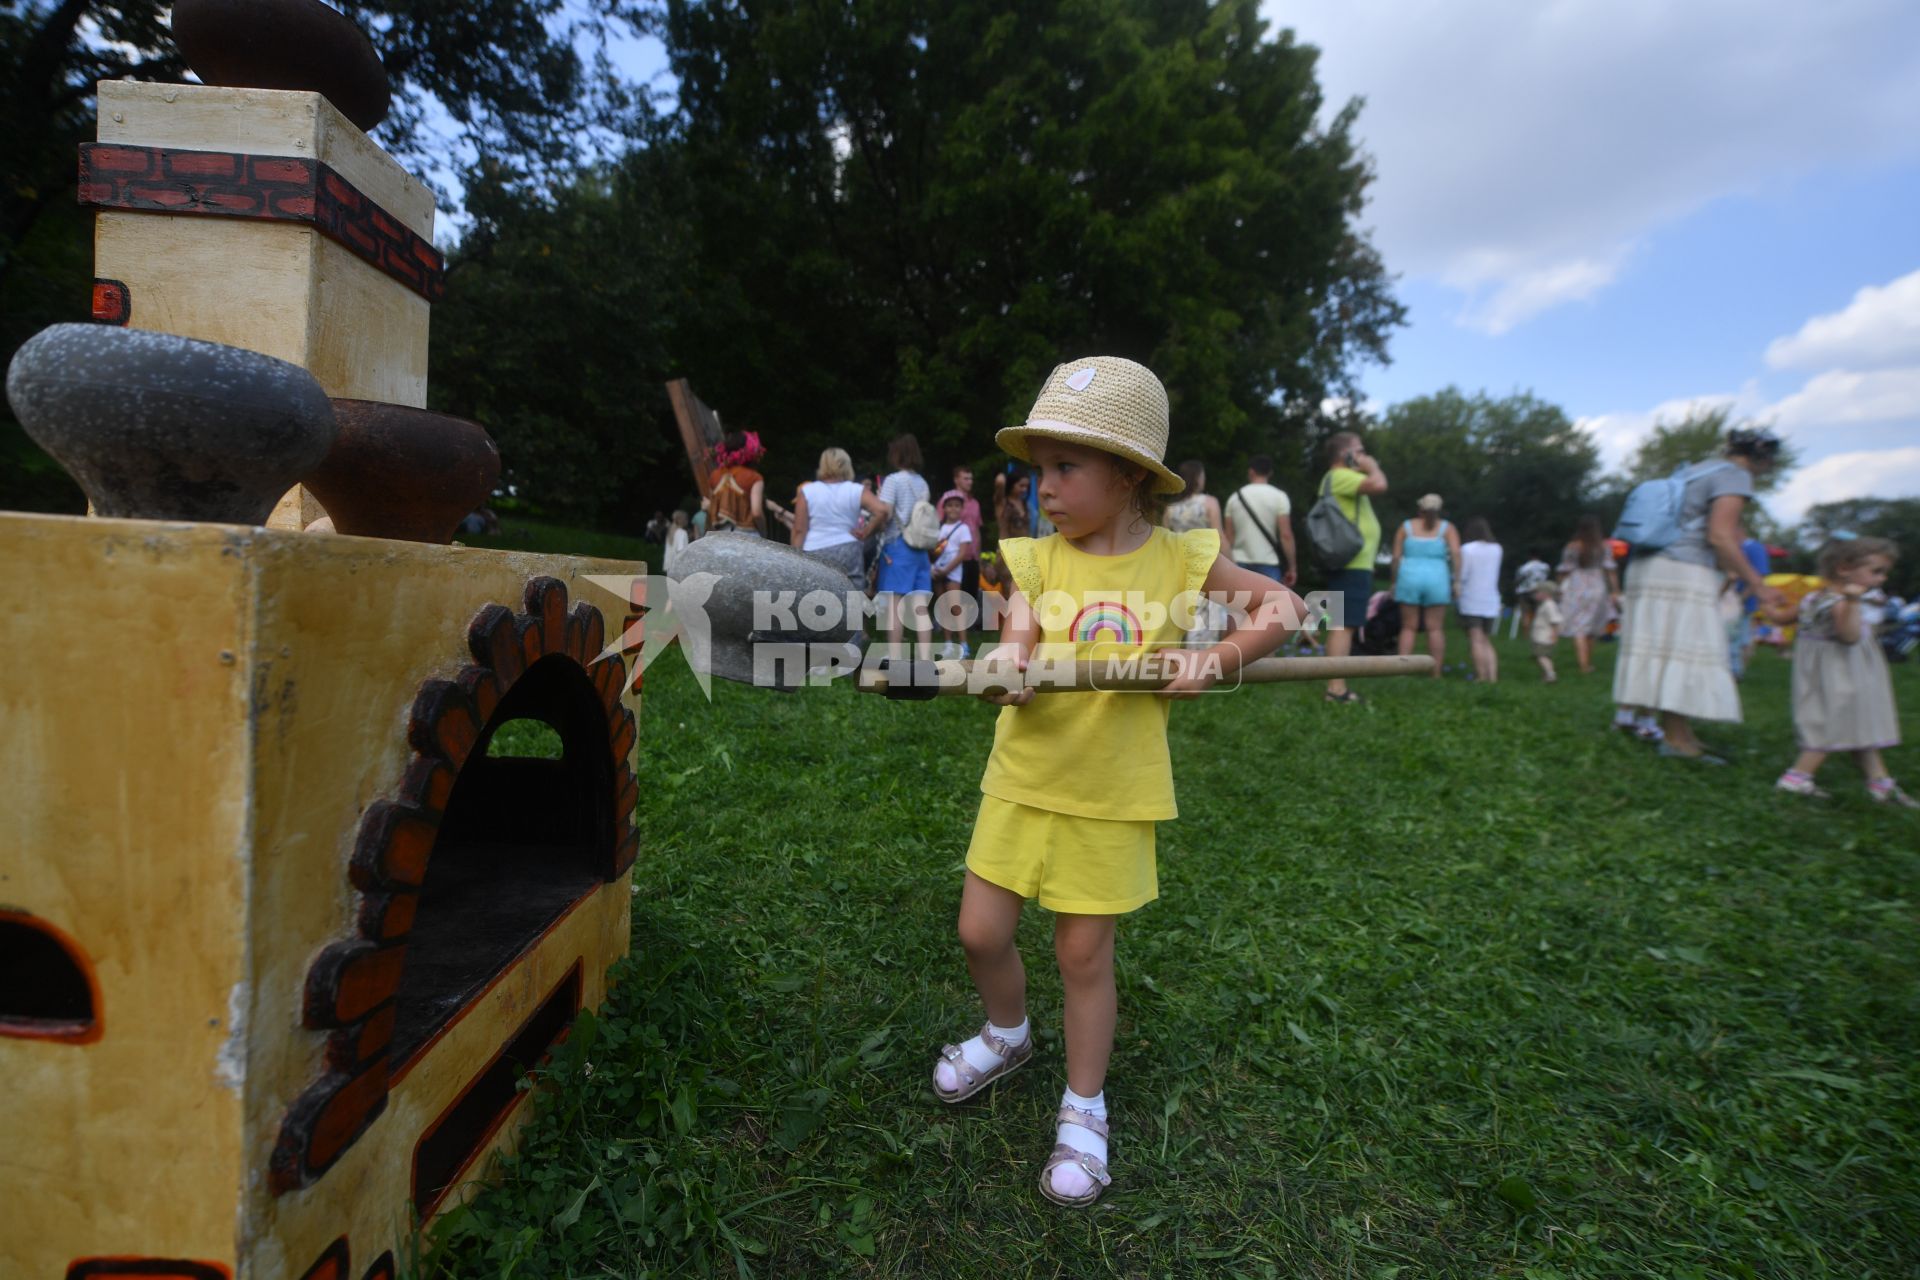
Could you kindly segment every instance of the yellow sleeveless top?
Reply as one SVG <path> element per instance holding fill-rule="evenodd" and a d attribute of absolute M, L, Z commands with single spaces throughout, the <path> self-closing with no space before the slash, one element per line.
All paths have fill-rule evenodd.
<path fill-rule="evenodd" d="M 1052 812 L 1106 820 L 1163 820 L 1177 816 L 1166 730 L 1170 701 L 1150 693 L 1040 693 L 1027 706 L 1001 708 L 981 789 L 988 796 Z M 1209 528 L 1177 533 L 1157 527 L 1141 547 L 1125 555 L 1101 556 L 1080 551 L 1058 534 L 1041 539 L 1002 539 L 1000 549 L 1011 576 L 1042 624 L 1037 659 L 1086 659 L 1178 647 L 1185 636 L 1181 618 L 1191 619 L 1191 605 L 1181 606 L 1183 592 L 1200 592 L 1219 553 L 1219 535 Z"/>

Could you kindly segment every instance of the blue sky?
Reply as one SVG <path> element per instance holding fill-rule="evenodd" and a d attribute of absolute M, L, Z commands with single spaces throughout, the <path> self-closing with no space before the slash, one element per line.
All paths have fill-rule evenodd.
<path fill-rule="evenodd" d="M 1612 467 L 1661 419 L 1678 419 L 1693 404 L 1727 404 L 1739 415 L 1771 422 L 1797 445 L 1804 464 L 1768 502 L 1774 516 L 1792 522 L 1814 503 L 1846 496 L 1920 496 L 1920 2 L 1887 0 L 1266 0 L 1267 19 L 1318 49 L 1328 112 L 1364 98 L 1357 131 L 1377 173 L 1365 218 L 1410 316 L 1391 341 L 1392 365 L 1362 370 L 1363 397 L 1377 407 L 1452 385 L 1499 394 L 1526 389 L 1560 405 L 1595 436 Z M 671 90 L 659 45 L 621 40 L 609 52 L 628 75 Z"/>
<path fill-rule="evenodd" d="M 1920 495 L 1920 6 L 1901 0 L 1659 0 L 1269 0 L 1266 16 L 1321 50 L 1320 77 L 1331 109 L 1363 97 L 1358 132 L 1377 169 L 1367 222 L 1409 309 L 1409 325 L 1392 340 L 1393 365 L 1363 371 L 1363 396 L 1382 406 L 1453 383 L 1469 390 L 1531 390 L 1563 407 L 1595 435 L 1609 464 L 1619 462 L 1654 423 L 1704 401 L 1773 423 L 1800 448 L 1804 464 L 1768 503 L 1776 516 L 1792 521 L 1814 502 L 1852 496 Z"/>

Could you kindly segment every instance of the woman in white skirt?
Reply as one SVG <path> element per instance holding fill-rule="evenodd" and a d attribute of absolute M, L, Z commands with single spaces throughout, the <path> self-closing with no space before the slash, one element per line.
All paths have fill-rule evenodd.
<path fill-rule="evenodd" d="M 1697 465 L 1686 482 L 1680 513 L 1680 533 L 1673 543 L 1652 554 L 1635 553 L 1629 566 L 1613 692 L 1615 703 L 1659 712 L 1664 736 L 1659 753 L 1718 765 L 1727 761 L 1707 751 L 1693 731 L 1693 719 L 1739 722 L 1742 712 L 1718 608 L 1718 594 L 1727 574 L 1740 578 L 1765 607 L 1773 607 L 1783 598 L 1747 561 L 1741 550 L 1743 508 L 1755 491 L 1754 479 L 1772 468 L 1780 442 L 1769 430 L 1737 429 L 1730 432 L 1723 459 Z"/>

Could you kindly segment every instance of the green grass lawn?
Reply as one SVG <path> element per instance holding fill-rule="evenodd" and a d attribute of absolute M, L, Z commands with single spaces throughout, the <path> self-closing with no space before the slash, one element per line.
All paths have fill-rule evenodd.
<path fill-rule="evenodd" d="M 544 1277 L 718 1275 L 1501 1277 L 1912 1277 L 1920 1266 L 1919 816 L 1872 807 L 1848 761 L 1822 775 L 1839 797 L 1824 807 L 1769 790 L 1791 753 L 1787 663 L 1763 653 L 1744 691 L 1748 722 L 1703 732 L 1734 761 L 1721 770 L 1669 760 L 1607 728 L 1611 645 L 1596 676 L 1543 687 L 1519 644 L 1505 644 L 1506 682 L 1375 681 L 1365 707 L 1322 706 L 1317 687 L 1271 686 L 1177 705 L 1171 729 L 1182 817 L 1160 828 L 1161 899 L 1122 923 L 1120 1034 L 1110 1076 L 1116 1186 L 1093 1211 L 1061 1211 L 1036 1194 L 1064 1074 L 1047 916 L 1036 907 L 1022 926 L 1041 1050 L 1034 1065 L 980 1100 L 944 1107 L 927 1087 L 935 1052 L 982 1020 L 951 926 L 994 708 L 964 700 L 898 705 L 838 688 L 787 696 L 722 685 L 709 706 L 674 655 L 648 676 L 633 952 L 600 1019 L 584 1019 L 551 1070 L 538 1121 L 498 1187 L 447 1220 L 426 1275 Z M 1896 669 L 1906 725 L 1920 734 L 1920 669 Z M 1920 785 L 1920 749 L 1892 752 L 1894 772 Z"/>
<path fill-rule="evenodd" d="M 501 530 L 494 534 L 457 534 L 456 540 L 465 545 L 498 549 L 546 552 L 645 562 L 657 570 L 663 551 L 658 543 L 650 543 L 639 537 L 563 525 L 514 513 L 501 516 Z"/>

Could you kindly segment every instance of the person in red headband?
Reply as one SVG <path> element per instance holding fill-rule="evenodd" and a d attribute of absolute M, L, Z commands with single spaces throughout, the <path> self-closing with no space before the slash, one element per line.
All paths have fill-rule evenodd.
<path fill-rule="evenodd" d="M 756 432 L 728 432 L 714 452 L 715 467 L 709 480 L 710 496 L 702 503 L 710 513 L 712 531 L 733 529 L 756 534 L 763 534 L 765 477 L 752 466 L 766 453 Z"/>

